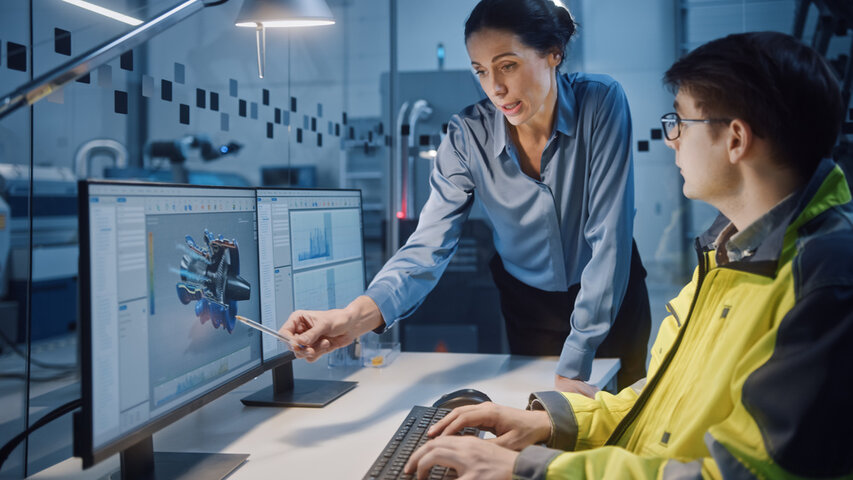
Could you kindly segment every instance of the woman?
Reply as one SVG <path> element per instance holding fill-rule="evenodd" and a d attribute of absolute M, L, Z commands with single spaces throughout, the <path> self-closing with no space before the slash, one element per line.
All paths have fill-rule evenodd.
<path fill-rule="evenodd" d="M 570 11 L 547 0 L 482 0 L 473 10 L 465 25 L 466 46 L 475 72 L 488 99 L 467 108 L 450 120 L 448 133 L 439 148 L 431 180 L 431 194 L 422 211 L 416 231 L 377 275 L 365 293 L 343 309 L 320 312 L 295 311 L 283 327 L 307 347 L 295 353 L 310 360 L 349 343 L 357 336 L 371 330 L 380 331 L 413 312 L 437 282 L 457 246 L 461 229 L 475 201 L 480 203 L 493 234 L 497 255 L 490 264 L 499 290 L 511 353 L 526 355 L 560 355 L 555 380 L 556 389 L 593 395 L 596 389 L 587 383 L 594 355 L 621 357 L 620 387 L 644 377 L 650 314 L 643 269 L 636 248 L 632 248 L 633 192 L 630 113 L 621 86 L 607 75 L 557 74 L 565 56 L 565 47 L 576 30 Z"/>

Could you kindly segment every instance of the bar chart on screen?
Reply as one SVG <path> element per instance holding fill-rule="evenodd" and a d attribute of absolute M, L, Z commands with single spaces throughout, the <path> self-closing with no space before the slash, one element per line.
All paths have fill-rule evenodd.
<path fill-rule="evenodd" d="M 360 239 L 344 233 L 348 232 L 357 231 L 360 224 L 360 213 L 358 209 L 330 209 L 298 211 L 291 211 L 290 220 L 292 248 L 294 253 L 293 266 L 295 270 L 331 263 L 335 263 L 360 258 L 362 254 Z"/>

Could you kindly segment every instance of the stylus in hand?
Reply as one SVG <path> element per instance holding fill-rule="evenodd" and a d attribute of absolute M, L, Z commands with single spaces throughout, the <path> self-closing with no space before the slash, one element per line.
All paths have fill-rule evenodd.
<path fill-rule="evenodd" d="M 279 332 L 267 327 L 262 324 L 242 316 L 236 315 L 236 319 L 248 326 L 256 329 L 266 334 L 271 335 L 284 342 L 292 349 L 296 348 L 303 349 L 306 347 L 297 343 L 295 339 L 284 335 Z"/>

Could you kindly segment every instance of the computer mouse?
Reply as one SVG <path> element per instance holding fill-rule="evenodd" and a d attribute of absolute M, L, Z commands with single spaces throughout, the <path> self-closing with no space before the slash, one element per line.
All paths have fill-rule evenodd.
<path fill-rule="evenodd" d="M 432 407 L 452 409 L 461 406 L 478 404 L 483 402 L 492 401 L 484 392 L 469 388 L 464 388 L 444 395 L 437 400 Z"/>

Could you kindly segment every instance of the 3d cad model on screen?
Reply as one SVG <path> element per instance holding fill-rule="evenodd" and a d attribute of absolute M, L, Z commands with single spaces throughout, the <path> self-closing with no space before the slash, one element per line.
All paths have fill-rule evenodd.
<path fill-rule="evenodd" d="M 239 250 L 236 240 L 227 240 L 221 234 L 216 237 L 205 228 L 203 237 L 206 247 L 199 246 L 189 234 L 185 237 L 186 246 L 185 253 L 181 260 L 180 277 L 182 281 L 176 284 L 178 297 L 182 304 L 186 305 L 195 300 L 195 314 L 203 325 L 209 320 L 214 329 L 222 328 L 232 333 L 236 324 L 237 302 L 250 299 L 251 287 L 248 281 L 240 276 Z"/>

